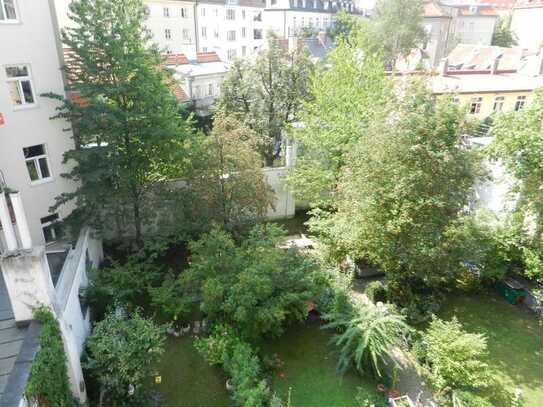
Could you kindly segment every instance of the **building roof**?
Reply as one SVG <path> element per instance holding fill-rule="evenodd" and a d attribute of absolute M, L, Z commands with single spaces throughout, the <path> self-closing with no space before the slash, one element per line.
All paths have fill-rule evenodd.
<path fill-rule="evenodd" d="M 37 352 L 38 348 L 39 325 L 33 322 L 30 326 L 24 327 L 18 327 L 16 324 L 11 304 L 3 276 L 0 272 L 0 405 L 5 406 L 18 406 L 23 396 L 25 386 L 29 375 L 32 362 Z"/>
<path fill-rule="evenodd" d="M 452 93 L 466 93 L 470 94 L 475 93 L 501 93 L 523 91 L 532 91 L 543 86 L 543 76 L 528 76 L 515 73 L 501 74 L 477 74 L 465 75 L 448 73 L 447 75 L 441 75 L 432 77 L 431 82 L 433 92 L 437 94 Z"/>
<path fill-rule="evenodd" d="M 498 18 L 501 13 L 498 9 L 491 6 L 480 5 L 475 8 L 468 6 L 464 6 L 458 7 L 460 16 L 494 17 Z"/>
<path fill-rule="evenodd" d="M 198 52 L 197 55 L 196 59 L 198 63 L 221 62 L 219 61 L 221 61 L 219 57 L 216 52 Z"/>
<path fill-rule="evenodd" d="M 543 0 L 520 0 L 518 2 L 517 0 L 515 7 L 513 8 L 542 8 L 543 6 Z"/>
<path fill-rule="evenodd" d="M 185 54 L 166 54 L 165 57 L 165 61 L 166 65 L 176 65 L 187 64 L 190 62 L 189 61 Z"/>
<path fill-rule="evenodd" d="M 458 70 L 465 70 L 480 71 L 491 70 L 497 58 L 498 62 L 497 71 L 521 71 L 527 64 L 530 58 L 534 58 L 540 57 L 540 50 L 531 50 L 519 47 L 506 48 L 495 46 L 484 46 L 469 44 L 458 44 L 451 52 L 448 57 L 448 65 L 449 69 Z"/>
<path fill-rule="evenodd" d="M 445 11 L 444 7 L 440 4 L 437 2 L 433 0 L 426 0 L 424 3 L 423 8 L 424 6 L 424 12 L 423 16 L 427 18 L 432 18 L 436 17 L 445 18 L 449 18 L 451 17 L 449 13 Z"/>
<path fill-rule="evenodd" d="M 503 9 L 510 9 L 515 5 L 516 1 L 517 0 L 483 0 L 480 2 L 486 5 L 490 5 L 496 8 Z"/>

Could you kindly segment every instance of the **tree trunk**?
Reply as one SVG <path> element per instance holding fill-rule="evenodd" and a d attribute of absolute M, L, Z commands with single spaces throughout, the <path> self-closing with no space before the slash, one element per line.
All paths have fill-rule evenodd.
<path fill-rule="evenodd" d="M 138 247 L 142 246 L 141 220 L 140 205 L 139 196 L 135 192 L 134 196 L 133 207 L 134 222 L 135 230 L 135 240 Z"/>

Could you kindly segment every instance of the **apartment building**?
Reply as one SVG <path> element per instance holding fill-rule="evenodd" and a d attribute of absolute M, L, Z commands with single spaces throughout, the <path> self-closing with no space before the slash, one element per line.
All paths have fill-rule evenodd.
<path fill-rule="evenodd" d="M 195 1 L 165 0 L 146 0 L 145 3 L 148 8 L 148 14 L 147 26 L 152 35 L 152 40 L 160 47 L 163 52 L 176 54 L 182 53 L 194 59 L 198 50 L 198 38 L 196 32 L 197 27 L 196 18 L 197 14 Z"/>
<path fill-rule="evenodd" d="M 60 175 L 70 170 L 63 162 L 63 154 L 74 147 L 71 132 L 65 130 L 71 126 L 63 120 L 51 120 L 59 103 L 41 95 L 47 92 L 64 93 L 63 81 L 52 2 L 25 0 L 0 0 L 0 93 L 0 180 L 12 190 L 18 191 L 21 195 L 32 241 L 36 244 L 53 244 L 61 233 L 56 224 L 72 211 L 68 205 L 51 214 L 49 209 L 61 193 L 73 191 L 75 186 Z"/>
<path fill-rule="evenodd" d="M 511 29 L 516 35 L 518 39 L 518 45 L 525 48 L 539 48 L 543 47 L 543 1 L 539 0 L 519 0 L 513 10 L 511 25 Z"/>
<path fill-rule="evenodd" d="M 253 56 L 263 47 L 265 34 L 263 20 L 264 0 L 202 0 L 197 2 L 197 11 L 196 24 L 198 28 L 198 52 L 215 52 L 222 61 L 229 61 L 235 58 L 244 58 Z"/>
<path fill-rule="evenodd" d="M 349 0 L 342 1 L 314 0 L 266 0 L 266 4 L 264 12 L 265 31 L 271 30 L 279 36 L 285 38 L 292 36 L 296 36 L 306 32 L 311 32 L 315 33 L 332 27 L 335 21 L 335 16 L 338 11 L 344 10 L 352 14 L 362 15 L 357 10 L 353 1 Z"/>

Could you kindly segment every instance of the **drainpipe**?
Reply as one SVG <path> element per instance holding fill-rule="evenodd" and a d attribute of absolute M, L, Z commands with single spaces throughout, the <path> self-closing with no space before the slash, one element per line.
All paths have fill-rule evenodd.
<path fill-rule="evenodd" d="M 197 7 L 199 3 L 197 2 L 199 1 L 195 1 L 194 6 L 194 18 L 195 38 L 195 43 L 196 53 L 200 52 L 199 43 L 199 33 L 198 28 L 199 30 L 198 19 L 198 11 Z"/>

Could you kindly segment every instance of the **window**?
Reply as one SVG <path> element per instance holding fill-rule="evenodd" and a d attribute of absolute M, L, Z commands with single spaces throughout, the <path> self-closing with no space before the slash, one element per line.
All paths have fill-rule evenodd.
<path fill-rule="evenodd" d="M 257 21 L 261 22 L 262 20 L 262 12 L 261 12 L 257 11 L 259 12 L 254 12 L 253 21 Z"/>
<path fill-rule="evenodd" d="M 497 96 L 494 101 L 493 111 L 496 112 L 501 112 L 503 109 L 505 97 L 501 96 Z"/>
<path fill-rule="evenodd" d="M 452 102 L 452 103 L 456 105 L 460 105 L 460 98 L 456 97 L 453 97 Z"/>
<path fill-rule="evenodd" d="M 293 28 L 296 28 L 296 18 L 294 15 L 292 22 Z"/>
<path fill-rule="evenodd" d="M 218 28 L 215 28 L 214 31 L 214 38 L 218 39 L 219 37 L 219 32 Z"/>
<path fill-rule="evenodd" d="M 201 87 L 198 85 L 196 85 L 194 89 L 194 98 L 196 98 L 196 99 L 201 97 Z"/>
<path fill-rule="evenodd" d="M 229 30 L 231 31 L 227 31 L 227 40 L 230 41 L 235 41 L 236 39 L 236 31 L 234 30 Z"/>
<path fill-rule="evenodd" d="M 206 12 L 205 8 L 201 8 L 201 13 L 200 13 L 202 17 L 205 17 L 206 13 Z"/>
<path fill-rule="evenodd" d="M 245 19 L 246 17 L 246 11 L 244 10 L 242 10 L 242 19 Z"/>
<path fill-rule="evenodd" d="M 218 9 L 216 8 L 215 7 L 214 12 L 215 17 L 218 17 Z"/>
<path fill-rule="evenodd" d="M 51 173 L 49 167 L 45 146 L 43 143 L 38 145 L 31 146 L 29 147 L 23 148 L 23 152 L 27 168 L 31 181 L 34 182 L 51 178 Z"/>
<path fill-rule="evenodd" d="M 242 46 L 242 56 L 245 57 L 246 55 L 246 48 L 247 48 L 246 46 Z"/>
<path fill-rule="evenodd" d="M 518 96 L 515 105 L 515 111 L 519 111 L 520 110 L 525 106 L 526 102 L 526 96 Z"/>
<path fill-rule="evenodd" d="M 208 48 L 207 47 L 203 47 L 202 50 L 202 52 L 208 52 Z"/>
<path fill-rule="evenodd" d="M 321 23 L 319 18 L 318 16 L 315 20 L 315 25 L 318 29 L 319 28 Z"/>
<path fill-rule="evenodd" d="M 61 235 L 61 229 L 59 220 L 59 216 L 57 213 L 44 217 L 40 219 L 43 233 L 46 243 L 52 243 L 56 241 Z"/>
<path fill-rule="evenodd" d="M 15 0 L 0 0 L 0 22 L 10 22 L 17 21 L 17 15 L 15 3 Z"/>
<path fill-rule="evenodd" d="M 189 18 L 189 11 L 185 8 L 183 7 L 181 10 L 181 17 L 185 18 Z"/>
<path fill-rule="evenodd" d="M 163 13 L 164 17 L 168 18 L 169 16 L 170 18 L 170 12 L 169 8 L 165 7 L 164 9 L 163 7 Z"/>
<path fill-rule="evenodd" d="M 205 27 L 201 27 L 201 35 L 203 39 L 207 39 L 207 28 Z"/>
<path fill-rule="evenodd" d="M 256 40 L 257 39 L 262 39 L 262 29 L 254 29 L 254 34 L 253 38 Z"/>
<path fill-rule="evenodd" d="M 246 38 L 246 27 L 242 27 L 242 37 L 245 38 Z"/>
<path fill-rule="evenodd" d="M 182 34 L 184 42 L 185 41 L 190 41 L 191 37 L 190 39 L 190 34 L 189 29 L 183 29 Z"/>
<path fill-rule="evenodd" d="M 5 68 L 8 87 L 12 103 L 16 106 L 34 105 L 35 100 L 29 66 L 25 65 L 17 65 L 15 66 L 10 66 Z"/>
<path fill-rule="evenodd" d="M 470 109 L 470 113 L 473 114 L 479 114 L 480 112 L 482 101 L 482 97 L 473 97 L 471 100 Z"/>
<path fill-rule="evenodd" d="M 329 18 L 325 17 L 323 19 L 323 27 L 326 28 L 328 27 L 328 19 Z"/>
<path fill-rule="evenodd" d="M 213 88 L 213 83 L 209 83 L 211 84 L 208 84 L 208 96 L 213 96 L 214 86 Z"/>
<path fill-rule="evenodd" d="M 169 40 L 170 38 L 171 40 L 171 30 L 169 29 L 165 29 L 164 33 L 165 39 Z"/>
<path fill-rule="evenodd" d="M 235 20 L 235 10 L 233 9 L 227 9 L 226 12 L 226 19 L 229 20 Z"/>
<path fill-rule="evenodd" d="M 229 49 L 227 52 L 228 61 L 229 60 L 231 60 L 235 58 L 236 56 L 236 50 L 234 49 Z"/>
<path fill-rule="evenodd" d="M 304 17 L 301 17 L 301 27 L 305 27 L 305 22 L 304 19 L 305 21 Z"/>

